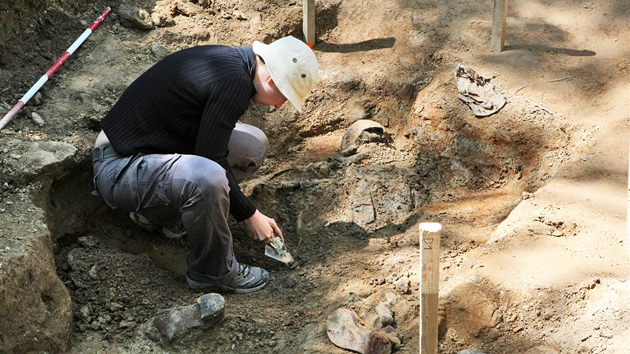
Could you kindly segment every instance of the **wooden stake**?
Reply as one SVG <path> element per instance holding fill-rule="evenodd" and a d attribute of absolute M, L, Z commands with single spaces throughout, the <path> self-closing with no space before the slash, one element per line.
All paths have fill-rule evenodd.
<path fill-rule="evenodd" d="M 437 354 L 438 346 L 438 312 L 439 290 L 439 259 L 440 237 L 441 224 L 437 223 L 420 223 L 420 233 L 421 257 L 422 269 L 421 292 L 421 322 L 420 326 L 421 340 L 420 344 L 421 348 L 421 354 Z"/>
<path fill-rule="evenodd" d="M 315 42 L 315 0 L 303 0 L 303 31 L 305 38 L 306 43 L 310 48 L 314 48 Z"/>
<path fill-rule="evenodd" d="M 502 52 L 504 48 L 505 37 L 507 17 L 508 7 L 508 0 L 494 0 L 493 23 L 492 27 L 491 40 L 491 50 L 497 52 Z"/>

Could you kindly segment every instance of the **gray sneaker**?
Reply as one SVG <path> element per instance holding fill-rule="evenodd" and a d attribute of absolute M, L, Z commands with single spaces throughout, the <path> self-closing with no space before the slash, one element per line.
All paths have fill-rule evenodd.
<path fill-rule="evenodd" d="M 172 239 L 177 239 L 181 238 L 186 235 L 186 230 L 181 224 L 174 228 L 160 227 L 154 224 L 144 216 L 142 214 L 131 212 L 130 217 L 133 222 L 140 226 L 144 229 L 150 232 L 158 231 L 159 232 L 166 237 Z"/>
<path fill-rule="evenodd" d="M 239 270 L 235 277 L 227 284 L 222 286 L 213 286 L 209 284 L 193 280 L 186 274 L 186 280 L 190 288 L 195 289 L 199 289 L 212 288 L 222 292 L 241 293 L 251 293 L 259 290 L 266 286 L 269 278 L 269 274 L 265 269 L 257 267 L 253 267 L 243 264 L 239 264 Z"/>

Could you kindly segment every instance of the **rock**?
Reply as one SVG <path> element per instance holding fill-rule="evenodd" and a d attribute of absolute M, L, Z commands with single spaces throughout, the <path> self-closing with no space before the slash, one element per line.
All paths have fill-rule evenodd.
<path fill-rule="evenodd" d="M 401 340 L 398 336 L 395 330 L 396 329 L 391 326 L 386 326 L 386 327 L 382 329 L 381 333 L 387 337 L 392 343 L 394 347 L 394 348 L 398 348 L 402 345 Z"/>
<path fill-rule="evenodd" d="M 8 214 L 0 214 L 0 225 L 11 225 L 11 233 L 0 232 L 0 249 L 10 248 L 10 252 L 0 252 L 0 285 L 0 317 L 0 332 L 2 336 L 0 347 L 0 353 L 13 353 L 24 352 L 27 347 L 29 352 L 65 352 L 69 350 L 72 337 L 72 321 L 73 317 L 72 304 L 69 292 L 57 275 L 53 255 L 53 246 L 49 231 L 44 228 L 34 233 L 27 223 L 16 223 L 14 218 Z M 43 213 L 34 212 L 29 216 L 34 220 L 45 222 Z M 30 206 L 34 211 L 38 208 Z"/>
<path fill-rule="evenodd" d="M 372 321 L 372 329 L 380 329 L 390 325 L 394 326 L 395 322 L 393 312 L 390 308 L 387 303 L 383 302 L 376 306 L 375 311 L 376 311 L 376 315 Z"/>
<path fill-rule="evenodd" d="M 70 270 L 76 270 L 80 268 L 76 262 L 76 261 L 75 257 L 72 252 L 69 252 L 67 256 L 67 257 L 66 261 Z"/>
<path fill-rule="evenodd" d="M 234 18 L 238 19 L 236 20 L 244 21 L 248 20 L 247 14 L 246 16 L 243 12 L 236 10 L 233 13 Z"/>
<path fill-rule="evenodd" d="M 123 27 L 139 29 L 144 30 L 149 30 L 153 28 L 154 24 L 150 14 L 146 10 L 133 6 L 125 5 L 121 5 L 118 11 L 120 18 L 120 22 Z"/>
<path fill-rule="evenodd" d="M 110 311 L 115 312 L 124 309 L 124 305 L 121 304 L 117 302 L 109 302 L 106 304 L 106 308 Z"/>
<path fill-rule="evenodd" d="M 31 118 L 33 121 L 36 126 L 41 127 L 45 125 L 45 121 L 43 119 L 38 113 L 34 112 L 32 112 L 31 114 Z"/>
<path fill-rule="evenodd" d="M 396 304 L 398 300 L 398 296 L 396 294 L 389 292 L 386 295 L 386 302 L 388 305 L 392 305 Z"/>
<path fill-rule="evenodd" d="M 347 305 L 360 301 L 360 297 L 358 296 L 354 293 L 350 293 L 350 294 L 344 303 L 344 305 Z"/>
<path fill-rule="evenodd" d="M 410 279 L 407 277 L 401 277 L 401 278 L 395 281 L 394 286 L 396 290 L 402 294 L 406 294 L 409 293 L 410 287 Z"/>
<path fill-rule="evenodd" d="M 210 0 L 191 0 L 192 3 L 195 3 L 203 7 L 204 8 L 208 8 L 212 5 L 212 1 Z"/>
<path fill-rule="evenodd" d="M 89 323 L 91 312 L 91 311 L 88 305 L 82 305 L 78 312 L 79 316 L 83 322 L 88 323 Z"/>
<path fill-rule="evenodd" d="M 223 319 L 225 300 L 220 294 L 211 293 L 203 295 L 197 299 L 197 303 L 191 305 L 172 308 L 160 311 L 153 320 L 153 324 L 159 333 L 163 341 L 169 343 L 186 332 L 194 328 L 205 328 L 217 323 Z"/>
<path fill-rule="evenodd" d="M 224 306 L 225 302 L 223 297 L 219 294 L 213 293 L 203 295 L 197 299 L 197 302 L 202 321 L 214 321 L 220 317 L 222 317 L 224 313 Z"/>
<path fill-rule="evenodd" d="M 167 48 L 162 45 L 158 43 L 152 43 L 150 49 L 151 53 L 155 56 L 155 58 L 159 60 L 164 58 L 165 57 L 169 54 L 170 54 Z"/>
<path fill-rule="evenodd" d="M 77 239 L 78 244 L 82 247 L 87 248 L 94 248 L 98 246 L 98 240 L 93 236 L 82 236 Z"/>
<path fill-rule="evenodd" d="M 0 172 L 9 175 L 13 174 L 24 178 L 34 176 L 43 177 L 44 174 L 48 174 L 52 177 L 57 177 L 67 172 L 64 168 L 74 163 L 73 158 L 77 150 L 74 146 L 66 143 L 53 141 L 21 141 L 17 139 L 6 139 L 2 144 L 13 154 L 21 156 L 16 160 L 10 160 L 0 157 Z"/>
<path fill-rule="evenodd" d="M 98 276 L 97 265 L 95 265 L 88 271 L 88 275 L 91 279 L 96 280 L 98 279 Z"/>

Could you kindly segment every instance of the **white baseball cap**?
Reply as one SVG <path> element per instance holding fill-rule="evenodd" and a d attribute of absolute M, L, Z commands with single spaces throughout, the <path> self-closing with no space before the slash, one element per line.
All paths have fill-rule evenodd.
<path fill-rule="evenodd" d="M 319 81 L 319 66 L 315 55 L 312 49 L 303 42 L 291 36 L 288 36 L 275 41 L 268 45 L 257 41 L 253 43 L 252 48 L 255 54 L 260 56 L 264 61 L 273 81 L 280 91 L 301 114 L 302 112 L 302 106 L 306 98 Z"/>

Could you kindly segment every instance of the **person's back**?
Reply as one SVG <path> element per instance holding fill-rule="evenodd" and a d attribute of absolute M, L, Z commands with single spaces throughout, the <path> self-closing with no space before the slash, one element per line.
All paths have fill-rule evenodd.
<path fill-rule="evenodd" d="M 244 65 L 244 61 L 235 48 L 223 46 L 199 46 L 180 51 L 168 56 L 150 68 L 132 83 L 101 122 L 102 127 L 116 151 L 124 155 L 139 153 L 172 153 L 195 154 L 212 159 L 221 158 L 211 146 L 222 143 L 226 144 L 231 130 L 238 119 L 246 110 L 254 90 L 252 83 L 253 74 L 249 71 L 254 64 Z"/>

